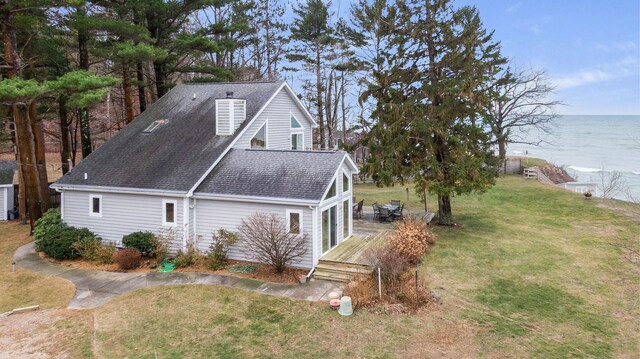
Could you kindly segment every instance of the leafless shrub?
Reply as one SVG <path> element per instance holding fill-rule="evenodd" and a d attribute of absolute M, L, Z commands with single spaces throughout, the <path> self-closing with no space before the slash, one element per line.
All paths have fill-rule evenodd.
<path fill-rule="evenodd" d="M 276 214 L 256 213 L 247 219 L 243 219 L 239 228 L 240 240 L 241 248 L 246 255 L 254 260 L 272 265 L 277 273 L 281 273 L 295 260 L 303 257 L 307 252 L 307 235 L 290 233 L 287 228 L 285 220 Z"/>
<path fill-rule="evenodd" d="M 627 187 L 621 172 L 617 171 L 599 171 L 599 178 L 601 194 L 601 198 L 611 198 L 624 191 L 626 187 Z"/>

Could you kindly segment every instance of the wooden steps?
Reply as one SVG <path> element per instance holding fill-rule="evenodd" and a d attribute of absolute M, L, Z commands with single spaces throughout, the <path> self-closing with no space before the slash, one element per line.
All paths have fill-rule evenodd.
<path fill-rule="evenodd" d="M 373 271 L 373 267 L 363 264 L 342 262 L 330 260 L 325 260 L 321 259 L 316 267 L 313 277 L 319 279 L 346 283 L 360 275 L 370 275 Z"/>

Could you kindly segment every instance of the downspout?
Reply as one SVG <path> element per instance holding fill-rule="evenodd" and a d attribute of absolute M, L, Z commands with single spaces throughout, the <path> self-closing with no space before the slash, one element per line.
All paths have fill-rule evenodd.
<path fill-rule="evenodd" d="M 183 204 L 183 251 L 187 252 L 188 233 L 189 224 L 188 226 L 189 219 L 189 200 L 190 196 L 188 195 L 184 197 Z"/>
<path fill-rule="evenodd" d="M 316 231 L 317 223 L 317 206 L 309 206 L 309 208 L 313 210 L 312 215 L 312 258 L 313 264 L 312 262 L 312 267 L 306 276 L 306 282 L 310 282 L 309 281 L 312 275 L 315 270 L 317 263 L 316 258 L 317 254 L 316 249 L 317 248 L 316 243 L 317 229 Z"/>
<path fill-rule="evenodd" d="M 193 198 L 193 202 L 192 206 L 193 210 L 193 229 L 194 227 L 193 239 L 194 243 L 195 243 L 197 236 L 197 221 L 196 223 L 197 217 L 197 199 L 195 198 Z"/>

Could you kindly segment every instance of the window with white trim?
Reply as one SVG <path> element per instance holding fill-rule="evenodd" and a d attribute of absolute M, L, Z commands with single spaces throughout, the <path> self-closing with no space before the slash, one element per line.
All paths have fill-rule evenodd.
<path fill-rule="evenodd" d="M 291 149 L 294 150 L 303 150 L 304 148 L 304 134 L 302 133 L 292 133 L 291 136 Z"/>
<path fill-rule="evenodd" d="M 349 191 L 350 187 L 349 180 L 350 182 L 350 180 L 349 176 L 345 173 L 343 173 L 343 192 L 345 192 Z"/>
<path fill-rule="evenodd" d="M 258 148 L 267 148 L 267 123 L 265 122 L 262 127 L 258 130 L 251 140 L 250 143 L 250 147 L 253 149 Z"/>
<path fill-rule="evenodd" d="M 293 129 L 302 129 L 302 127 L 298 120 L 297 120 L 293 114 L 291 114 L 290 119 L 290 128 Z"/>
<path fill-rule="evenodd" d="M 303 212 L 300 210 L 296 210 L 286 209 L 286 216 L 287 232 L 294 234 L 298 234 L 302 233 L 303 224 L 302 221 Z"/>
<path fill-rule="evenodd" d="M 176 219 L 177 221 L 177 200 L 162 200 L 162 226 L 176 226 L 177 224 Z"/>
<path fill-rule="evenodd" d="M 98 217 L 102 217 L 102 195 L 98 195 L 90 194 L 89 197 L 89 215 L 91 216 Z"/>
<path fill-rule="evenodd" d="M 336 180 L 334 179 L 327 193 L 324 198 L 324 200 L 326 200 L 332 198 L 336 196 Z"/>

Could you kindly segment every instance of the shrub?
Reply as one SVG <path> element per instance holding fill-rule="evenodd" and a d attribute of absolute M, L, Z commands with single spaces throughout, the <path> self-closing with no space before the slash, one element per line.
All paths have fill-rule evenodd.
<path fill-rule="evenodd" d="M 386 285 L 394 286 L 400 281 L 401 277 L 412 265 L 405 256 L 394 250 L 389 244 L 382 246 L 368 249 L 364 254 L 364 258 L 371 266 L 380 267 L 381 279 Z M 374 275 L 377 275 L 377 271 L 374 271 Z"/>
<path fill-rule="evenodd" d="M 207 264 L 210 269 L 214 270 L 218 270 L 224 267 L 228 261 L 228 253 L 230 246 L 237 242 L 238 238 L 237 234 L 223 229 L 221 229 L 216 233 L 212 233 L 212 239 L 213 241 L 207 254 Z"/>
<path fill-rule="evenodd" d="M 272 265 L 277 273 L 282 273 L 293 261 L 302 257 L 307 253 L 307 234 L 295 234 L 288 231 L 287 226 L 283 218 L 275 214 L 256 213 L 246 220 L 242 220 L 239 231 L 243 251 L 251 258 L 260 262 Z"/>
<path fill-rule="evenodd" d="M 113 255 L 113 260 L 118 266 L 121 270 L 126 270 L 138 267 L 140 263 L 142 256 L 141 252 L 137 249 L 133 248 L 124 248 L 116 251 Z"/>
<path fill-rule="evenodd" d="M 99 250 L 102 245 L 100 237 L 90 236 L 81 238 L 70 246 L 77 251 L 80 256 L 85 259 L 89 261 L 97 261 L 97 254 Z"/>
<path fill-rule="evenodd" d="M 168 228 L 166 229 L 162 229 L 155 234 L 155 243 L 156 245 L 153 251 L 154 256 L 159 260 L 165 259 L 168 256 L 170 244 L 176 240 L 176 236 L 174 228 Z"/>
<path fill-rule="evenodd" d="M 81 254 L 74 247 L 75 243 L 84 239 L 91 238 L 100 238 L 86 228 L 80 229 L 66 226 L 54 231 L 50 231 L 40 240 L 40 247 L 45 254 L 57 260 L 72 259 L 76 258 Z"/>
<path fill-rule="evenodd" d="M 61 218 L 59 209 L 50 209 L 44 213 L 42 217 L 35 222 L 33 231 L 34 239 L 35 246 L 37 251 L 43 251 L 43 241 L 48 237 L 53 235 L 67 226 L 63 222 Z"/>
<path fill-rule="evenodd" d="M 144 256 L 149 256 L 154 253 L 154 251 L 157 246 L 157 241 L 155 236 L 153 233 L 146 231 L 137 231 L 123 237 L 122 242 L 125 247 L 138 249 Z"/>
<path fill-rule="evenodd" d="M 408 217 L 398 225 L 397 229 L 387 238 L 393 250 L 402 255 L 412 264 L 419 264 L 429 247 L 435 240 L 435 234 L 433 234 L 424 221 L 416 218 Z"/>
<path fill-rule="evenodd" d="M 95 255 L 96 261 L 101 264 L 112 264 L 113 262 L 113 256 L 116 250 L 116 249 L 115 245 L 111 244 L 103 244 L 97 248 Z"/>
<path fill-rule="evenodd" d="M 197 264 L 201 260 L 202 256 L 194 244 L 188 244 L 186 252 L 179 250 L 173 260 L 176 268 L 182 268 L 191 266 Z"/>

